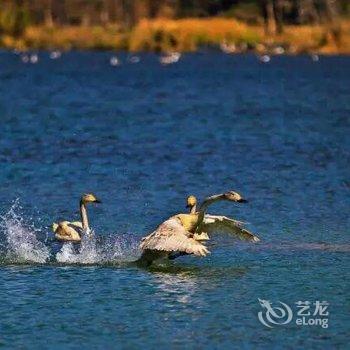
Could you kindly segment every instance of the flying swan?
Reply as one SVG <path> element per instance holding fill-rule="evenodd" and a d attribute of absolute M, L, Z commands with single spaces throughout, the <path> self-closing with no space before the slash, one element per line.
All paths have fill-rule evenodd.
<path fill-rule="evenodd" d="M 55 238 L 60 241 L 76 242 L 80 242 L 83 234 L 90 234 L 90 229 L 88 221 L 87 211 L 86 206 L 89 203 L 101 203 L 101 201 L 95 197 L 96 196 L 90 193 L 89 194 L 85 194 L 81 197 L 80 204 L 80 210 L 81 222 L 77 221 L 73 222 L 66 221 L 62 221 L 58 223 L 53 223 L 52 229 L 55 234 Z"/>
<path fill-rule="evenodd" d="M 243 223 L 228 218 L 223 216 L 216 216 L 205 214 L 208 207 L 213 203 L 224 200 L 241 203 L 246 202 L 241 195 L 232 191 L 222 194 L 214 195 L 206 198 L 199 207 L 199 211 L 197 211 L 195 197 L 191 195 L 188 199 L 188 204 L 191 210 L 189 214 L 178 214 L 170 218 L 158 226 L 156 230 L 141 240 L 140 246 L 142 253 L 139 263 L 146 266 L 151 265 L 153 261 L 166 257 L 171 259 L 181 255 L 192 254 L 198 256 L 205 256 L 210 253 L 204 242 L 209 239 L 206 232 L 210 230 L 211 232 L 223 231 L 243 239 L 254 242 L 258 242 L 259 238 L 243 228 Z M 225 230 L 221 230 L 224 226 Z"/>

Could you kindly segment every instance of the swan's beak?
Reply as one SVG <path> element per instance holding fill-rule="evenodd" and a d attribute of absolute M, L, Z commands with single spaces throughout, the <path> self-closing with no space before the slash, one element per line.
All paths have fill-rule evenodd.
<path fill-rule="evenodd" d="M 247 203 L 248 201 L 248 200 L 241 198 L 238 200 L 237 201 L 237 202 L 242 203 Z"/>
<path fill-rule="evenodd" d="M 189 203 L 188 205 L 187 203 L 186 208 L 191 208 L 192 207 Z"/>
<path fill-rule="evenodd" d="M 102 201 L 98 199 L 94 199 L 96 200 L 93 202 L 98 203 L 102 203 Z"/>

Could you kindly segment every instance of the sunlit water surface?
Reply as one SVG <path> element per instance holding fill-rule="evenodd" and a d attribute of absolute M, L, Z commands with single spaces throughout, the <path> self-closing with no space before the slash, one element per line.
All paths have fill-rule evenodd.
<path fill-rule="evenodd" d="M 11 52 L 0 52 L 0 214 L 0 347 L 11 348 L 209 348 L 345 348 L 349 334 L 349 288 L 350 122 L 350 59 L 345 57 L 322 57 L 318 63 L 307 57 L 273 57 L 270 63 L 262 64 L 252 55 L 228 57 L 220 53 L 187 54 L 177 64 L 161 67 L 155 55 L 142 55 L 139 64 L 126 63 L 126 56 L 121 55 L 122 65 L 113 68 L 109 63 L 110 53 L 67 53 L 57 60 L 50 60 L 47 53 L 40 53 L 38 64 L 25 64 Z M 212 254 L 204 259 L 183 257 L 169 264 L 146 269 L 137 268 L 132 262 L 139 256 L 138 240 L 172 214 L 185 211 L 185 196 L 194 194 L 201 198 L 230 189 L 243 193 L 250 200 L 247 205 L 217 204 L 209 212 L 224 214 L 249 222 L 249 229 L 258 234 L 263 242 L 256 245 L 243 244 L 218 236 L 210 247 Z M 296 301 L 329 301 L 328 329 L 317 326 L 296 326 L 295 321 L 269 329 L 258 321 L 258 312 L 263 310 L 257 298 L 288 304 L 296 314 Z M 104 204 L 89 207 L 90 220 L 96 236 L 77 247 L 53 243 L 50 227 L 53 220 L 78 218 L 78 201 L 82 192 L 95 192 Z"/>

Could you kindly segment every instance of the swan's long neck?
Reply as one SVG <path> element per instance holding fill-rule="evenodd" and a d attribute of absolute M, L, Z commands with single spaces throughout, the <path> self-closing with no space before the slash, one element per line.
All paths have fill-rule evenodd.
<path fill-rule="evenodd" d="M 199 212 L 204 214 L 208 207 L 212 204 L 218 201 L 226 199 L 224 194 L 218 194 L 205 198 L 204 200 L 201 204 L 199 208 Z"/>
<path fill-rule="evenodd" d="M 85 205 L 83 201 L 81 201 L 80 204 L 80 211 L 81 219 L 82 223 L 83 231 L 89 233 L 90 230 L 88 221 L 87 210 Z"/>
<path fill-rule="evenodd" d="M 191 207 L 190 214 L 195 214 L 197 211 L 197 205 L 195 204 Z"/>
<path fill-rule="evenodd" d="M 219 195 L 215 195 L 205 198 L 204 201 L 200 204 L 199 211 L 197 227 L 203 222 L 205 213 L 208 207 L 212 204 L 218 201 L 226 199 L 224 194 L 217 194 Z"/>

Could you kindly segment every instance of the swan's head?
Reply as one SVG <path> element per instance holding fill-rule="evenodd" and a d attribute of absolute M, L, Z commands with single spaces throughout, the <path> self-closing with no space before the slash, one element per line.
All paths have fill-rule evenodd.
<path fill-rule="evenodd" d="M 84 194 L 81 199 L 81 203 L 85 204 L 90 203 L 100 203 L 102 202 L 98 199 L 97 199 L 95 195 L 91 193 L 87 193 L 89 194 Z"/>
<path fill-rule="evenodd" d="M 195 205 L 196 207 L 197 201 L 197 200 L 195 196 L 191 195 L 187 197 L 187 202 L 186 207 L 192 209 Z"/>
<path fill-rule="evenodd" d="M 243 203 L 247 202 L 247 200 L 242 197 L 239 193 L 233 191 L 229 191 L 224 194 L 224 198 L 227 200 L 236 202 Z"/>

